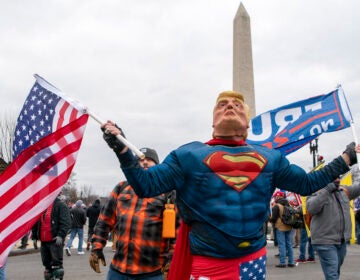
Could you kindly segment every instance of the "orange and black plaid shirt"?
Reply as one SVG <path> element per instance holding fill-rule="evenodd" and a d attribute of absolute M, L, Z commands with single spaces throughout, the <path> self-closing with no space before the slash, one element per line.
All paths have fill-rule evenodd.
<path fill-rule="evenodd" d="M 163 211 L 168 198 L 170 194 L 162 194 L 156 197 L 150 198 L 139 198 L 135 193 L 131 186 L 124 181 L 116 186 L 111 193 L 109 201 L 104 205 L 94 229 L 94 234 L 92 238 L 93 249 L 100 249 L 105 246 L 110 232 L 113 231 L 117 238 L 116 247 L 116 251 L 111 263 L 111 267 L 121 273 L 130 274 L 139 274 L 150 273 L 161 269 L 168 259 L 171 258 L 175 243 L 175 239 L 166 239 L 162 238 L 162 223 Z"/>

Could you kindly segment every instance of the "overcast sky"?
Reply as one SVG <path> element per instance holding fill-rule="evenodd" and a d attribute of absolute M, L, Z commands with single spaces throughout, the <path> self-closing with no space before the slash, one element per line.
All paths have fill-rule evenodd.
<path fill-rule="evenodd" d="M 37 73 L 72 97 L 82 102 L 102 118 L 116 121 L 123 129 L 129 141 L 139 147 L 147 146 L 157 149 L 161 160 L 172 150 L 187 142 L 195 140 L 206 141 L 211 138 L 212 110 L 218 93 L 232 88 L 233 20 L 241 1 L 232 0 L 185 0 L 179 1 L 159 0 L 155 1 L 141 0 L 97 0 L 27 1 L 13 0 L 2 3 L 0 13 L 0 91 L 1 97 L 0 112 L 17 116 L 34 82 L 33 74 Z M 249 0 L 242 1 L 251 19 L 255 88 L 256 110 L 258 114 L 295 101 L 330 92 L 341 83 L 352 110 L 357 133 L 359 133 L 360 47 L 360 2 L 353 0 L 344 1 L 334 0 L 301 1 L 274 0 L 270 1 Z M 107 196 L 115 184 L 124 178 L 116 158 L 103 141 L 98 124 L 90 118 L 75 168 L 77 186 L 92 186 L 95 193 Z M 319 153 L 329 160 L 340 154 L 353 137 L 350 129 L 321 136 L 319 140 Z M 309 147 L 305 147 L 289 156 L 290 160 L 308 170 L 313 165 Z"/>

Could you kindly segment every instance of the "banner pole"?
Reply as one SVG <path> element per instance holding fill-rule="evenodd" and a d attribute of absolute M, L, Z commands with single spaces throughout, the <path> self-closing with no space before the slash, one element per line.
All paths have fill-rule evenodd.
<path fill-rule="evenodd" d="M 115 137 L 119 140 L 136 154 L 139 158 L 143 159 L 145 156 L 141 151 L 136 148 L 136 147 L 120 134 Z M 91 117 L 101 125 L 107 122 L 103 120 L 97 116 L 88 109 L 86 110 L 90 117 Z"/>
<path fill-rule="evenodd" d="M 359 142 L 358 143 L 358 139 L 356 133 L 355 126 L 353 120 L 351 120 L 350 123 L 350 125 L 352 132 L 354 138 L 355 146 L 357 146 Z M 356 153 L 358 165 L 359 171 L 360 169 L 360 160 L 359 162 L 360 157 L 358 153 Z"/>
<path fill-rule="evenodd" d="M 347 109 L 346 112 L 345 117 L 347 121 L 349 121 L 353 136 L 354 142 L 355 142 L 355 146 L 357 146 L 359 142 L 358 143 L 358 138 L 356 132 L 354 123 L 350 108 L 348 103 L 343 89 L 340 83 L 339 85 L 338 83 L 337 88 L 340 98 L 340 94 L 344 101 L 344 106 L 345 104 Z M 358 153 L 356 153 L 357 160 L 359 169 L 360 171 L 360 160 L 359 162 L 360 157 Z M 340 102 L 341 104 L 341 99 Z"/>

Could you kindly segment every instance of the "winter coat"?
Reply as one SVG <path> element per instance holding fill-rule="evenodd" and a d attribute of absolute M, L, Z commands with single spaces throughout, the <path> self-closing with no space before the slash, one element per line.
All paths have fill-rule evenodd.
<path fill-rule="evenodd" d="M 97 199 L 92 206 L 88 208 L 86 214 L 89 220 L 89 228 L 93 228 L 95 225 L 98 219 L 98 217 L 100 213 L 101 208 L 100 204 L 100 200 Z"/>
<path fill-rule="evenodd" d="M 77 206 L 76 207 L 71 209 L 70 212 L 71 219 L 72 223 L 71 228 L 83 228 L 86 222 L 86 213 L 84 209 L 80 206 L 81 207 Z"/>
<path fill-rule="evenodd" d="M 269 221 L 275 224 L 275 228 L 279 230 L 280 231 L 288 231 L 292 229 L 292 227 L 288 225 L 286 225 L 282 222 L 281 217 L 283 213 L 284 207 L 286 204 L 288 207 L 289 203 L 285 198 L 282 198 L 278 199 L 272 209 L 272 215 Z"/>
<path fill-rule="evenodd" d="M 54 202 L 54 205 L 52 209 L 51 216 L 51 233 L 53 237 L 59 236 L 63 238 L 64 241 L 66 239 L 65 238 L 71 226 L 71 222 L 70 213 L 69 209 L 66 204 L 57 197 Z M 35 240 L 40 240 L 40 219 L 34 226 L 32 229 L 32 239 Z"/>
<path fill-rule="evenodd" d="M 307 203 L 307 210 L 312 216 L 310 227 L 311 231 L 312 244 L 340 244 L 349 241 L 351 237 L 351 229 L 352 227 L 350 213 L 350 201 L 360 195 L 360 175 L 357 167 L 352 169 L 353 173 L 353 186 L 339 186 L 334 183 L 330 183 L 323 189 L 308 198 Z"/>

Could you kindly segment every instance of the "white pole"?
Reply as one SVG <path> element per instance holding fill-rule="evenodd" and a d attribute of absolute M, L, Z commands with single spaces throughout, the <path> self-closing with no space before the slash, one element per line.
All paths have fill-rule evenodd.
<path fill-rule="evenodd" d="M 117 139 L 119 140 L 136 154 L 139 158 L 143 159 L 146 156 L 131 143 L 125 138 L 121 135 L 119 134 L 120 135 L 116 135 Z M 91 117 L 101 125 L 107 122 L 101 119 L 89 110 L 87 108 L 87 112 L 89 115 Z"/>
<path fill-rule="evenodd" d="M 350 124 L 352 131 L 352 133 L 354 138 L 355 146 L 357 146 L 359 142 L 358 141 L 357 134 L 356 136 L 355 126 L 353 120 L 352 121 L 351 119 Z M 360 160 L 359 162 L 360 157 L 358 153 L 356 153 L 357 159 L 359 169 L 360 171 Z"/>
<path fill-rule="evenodd" d="M 346 99 L 345 94 L 341 86 L 341 84 L 338 84 L 336 88 L 338 89 L 338 96 L 340 101 L 341 109 L 343 112 L 345 116 L 346 120 L 350 122 L 350 126 L 352 130 L 353 137 L 355 144 L 355 146 L 357 146 L 359 142 L 356 134 L 354 122 L 352 116 L 348 103 Z M 360 157 L 358 153 L 356 153 L 357 160 L 359 169 L 360 171 L 360 163 L 359 159 Z"/>

